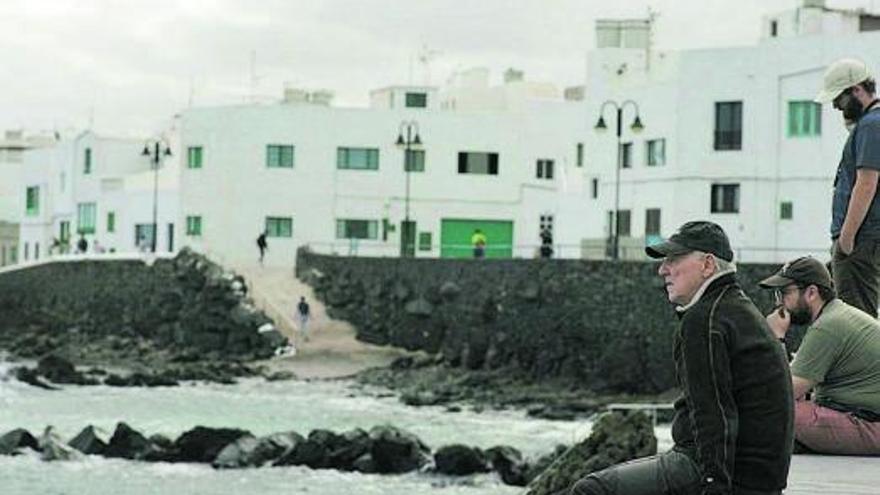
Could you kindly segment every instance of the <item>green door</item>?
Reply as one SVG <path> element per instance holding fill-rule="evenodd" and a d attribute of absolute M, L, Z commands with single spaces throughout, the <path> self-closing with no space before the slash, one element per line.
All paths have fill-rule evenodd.
<path fill-rule="evenodd" d="M 511 258 L 513 251 L 513 221 L 486 220 L 441 219 L 441 257 L 450 258 L 473 258 L 473 247 L 471 243 L 471 238 L 476 229 L 480 229 L 486 238 L 485 258 Z"/>

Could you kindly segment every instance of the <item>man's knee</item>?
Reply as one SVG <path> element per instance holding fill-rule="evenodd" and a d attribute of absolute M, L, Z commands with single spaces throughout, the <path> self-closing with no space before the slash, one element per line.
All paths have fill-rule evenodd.
<path fill-rule="evenodd" d="M 571 489 L 571 495 L 609 495 L 609 492 L 604 487 L 599 478 L 594 475 L 590 475 L 576 482 Z"/>

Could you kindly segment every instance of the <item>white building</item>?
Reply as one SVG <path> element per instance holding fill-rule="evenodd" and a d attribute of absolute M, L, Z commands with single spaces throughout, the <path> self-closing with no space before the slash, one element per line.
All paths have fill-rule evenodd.
<path fill-rule="evenodd" d="M 149 158 L 142 155 L 144 140 L 102 137 L 86 131 L 72 139 L 60 141 L 55 147 L 27 151 L 24 158 L 21 194 L 21 228 L 18 252 L 22 261 L 37 260 L 52 253 L 73 252 L 80 237 L 85 237 L 91 252 L 99 250 L 124 252 L 137 250 L 139 241 L 152 239 L 152 212 L 155 180 L 158 226 L 157 251 L 175 251 L 175 222 L 178 215 L 178 172 L 175 159 L 163 159 L 157 176 Z"/>
<path fill-rule="evenodd" d="M 256 236 L 265 229 L 270 237 L 267 263 L 290 265 L 299 246 L 307 244 L 317 251 L 393 257 L 400 253 L 408 198 L 410 222 L 414 222 L 414 256 L 470 256 L 472 231 L 480 227 L 488 236 L 489 255 L 532 257 L 537 247 L 541 222 L 552 224 L 558 249 L 571 258 L 579 256 L 585 226 L 582 220 L 586 190 L 581 179 L 582 139 L 589 128 L 582 103 L 518 87 L 513 99 L 509 83 L 491 89 L 486 79 L 477 90 L 485 98 L 468 100 L 459 89 L 454 96 L 468 104 L 451 107 L 435 88 L 394 86 L 371 93 L 373 107 L 366 109 L 339 108 L 297 100 L 272 105 L 252 105 L 186 110 L 181 119 L 181 225 L 188 226 L 185 243 L 230 260 L 257 261 Z M 404 170 L 404 150 L 395 144 L 403 122 L 416 121 L 422 146 L 412 154 L 414 165 L 409 175 Z"/>
<path fill-rule="evenodd" d="M 609 107 L 604 114 L 610 133 L 590 132 L 587 138 L 586 181 L 597 181 L 598 197 L 584 212 L 592 244 L 601 243 L 610 233 L 616 190 L 619 184 L 620 225 L 624 257 L 641 257 L 645 238 L 668 236 L 685 221 L 699 218 L 715 221 L 725 228 L 741 261 L 781 261 L 806 253 L 828 258 L 832 183 L 847 134 L 838 110 L 811 102 L 821 86 L 825 67 L 840 57 L 857 57 L 880 69 L 880 22 L 880 18 L 858 11 L 839 11 L 823 8 L 823 2 L 807 1 L 796 10 L 765 18 L 762 41 L 756 46 L 674 52 L 652 52 L 646 38 L 638 36 L 646 24 L 634 22 L 599 26 L 597 49 L 588 54 L 587 111 L 595 123 L 605 100 L 637 102 L 644 131 L 638 135 L 628 130 L 635 113 L 631 104 L 623 112 L 622 163 L 618 185 L 615 176 L 615 113 Z M 628 27 L 635 32 L 625 44 Z"/>

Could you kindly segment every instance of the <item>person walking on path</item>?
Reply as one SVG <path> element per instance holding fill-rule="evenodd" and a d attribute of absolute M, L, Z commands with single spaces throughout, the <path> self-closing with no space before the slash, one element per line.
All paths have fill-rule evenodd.
<path fill-rule="evenodd" d="M 553 236 L 551 231 L 548 227 L 544 227 L 540 233 L 541 244 L 539 252 L 541 258 L 550 259 L 553 255 Z"/>
<path fill-rule="evenodd" d="M 77 242 L 77 252 L 80 254 L 84 254 L 87 252 L 88 248 L 88 242 L 85 238 L 81 233 L 79 240 Z"/>
<path fill-rule="evenodd" d="M 877 186 L 880 175 L 880 115 L 875 83 L 864 62 L 854 59 L 841 59 L 830 65 L 825 74 L 823 88 L 814 100 L 819 103 L 832 103 L 834 108 L 842 112 L 845 124 L 850 131 L 844 147 L 834 182 L 831 225 L 832 251 L 831 270 L 839 297 L 845 302 L 862 310 L 876 318 L 880 288 L 880 203 L 876 199 Z"/>
<path fill-rule="evenodd" d="M 268 249 L 267 238 L 266 240 L 267 232 L 263 230 L 258 237 L 256 242 L 259 250 L 259 260 L 260 264 L 263 264 L 265 253 Z"/>
<path fill-rule="evenodd" d="M 303 337 L 304 341 L 308 342 L 308 326 L 310 318 L 310 306 L 306 301 L 304 296 L 301 296 L 299 303 L 297 305 L 296 313 L 298 329 Z"/>
<path fill-rule="evenodd" d="M 473 258 L 480 259 L 485 257 L 485 251 L 487 243 L 487 236 L 479 229 L 475 229 L 471 237 L 471 242 L 473 249 Z"/>
<path fill-rule="evenodd" d="M 675 402 L 675 415 L 672 426 L 673 448 L 661 454 L 610 467 L 581 479 L 571 488 L 574 495 L 779 495 L 786 485 L 793 443 L 793 401 L 790 375 L 784 351 L 772 334 L 765 319 L 737 282 L 733 253 L 726 234 L 716 223 L 699 221 L 686 223 L 666 241 L 646 248 L 647 256 L 662 259 L 658 272 L 663 280 L 668 300 L 676 306 L 679 324 L 673 338 L 673 354 L 680 397 Z"/>
<path fill-rule="evenodd" d="M 795 401 L 795 437 L 798 445 L 810 452 L 841 455 L 880 455 L 880 322 L 836 297 L 831 276 L 824 264 L 811 257 L 802 257 L 785 264 L 776 274 L 759 282 L 760 287 L 774 290 L 779 307 L 767 316 L 768 325 L 782 342 L 792 323 L 809 326 L 791 365 L 792 383 Z M 807 400 L 806 393 L 813 389 L 813 400 Z"/>

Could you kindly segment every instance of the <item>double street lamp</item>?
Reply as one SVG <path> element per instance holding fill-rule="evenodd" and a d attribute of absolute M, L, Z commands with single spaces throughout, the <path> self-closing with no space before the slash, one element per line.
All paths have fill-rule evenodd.
<path fill-rule="evenodd" d="M 154 172 L 153 194 L 152 227 L 151 252 L 156 254 L 156 245 L 158 233 L 157 213 L 158 205 L 158 175 L 161 162 L 164 157 L 168 157 L 172 155 L 170 147 L 164 138 L 160 138 L 146 143 L 142 152 L 142 156 L 148 157 Z"/>
<path fill-rule="evenodd" d="M 415 249 L 414 243 L 415 231 L 415 227 L 410 220 L 410 174 L 416 164 L 415 155 L 414 150 L 421 149 L 422 143 L 419 134 L 419 130 L 418 123 L 414 120 L 405 120 L 400 123 L 399 128 L 399 132 L 396 145 L 404 150 L 405 192 L 405 211 L 404 222 L 402 226 L 400 254 L 401 257 L 413 257 Z"/>
<path fill-rule="evenodd" d="M 619 260 L 619 244 L 620 196 L 620 175 L 623 164 L 622 159 L 622 137 L 623 115 L 624 110 L 628 107 L 632 108 L 634 112 L 634 119 L 630 127 L 631 131 L 635 133 L 641 132 L 644 128 L 639 116 L 639 108 L 637 103 L 632 100 L 626 100 L 621 103 L 611 100 L 607 100 L 602 104 L 599 114 L 599 118 L 594 128 L 599 132 L 607 130 L 607 126 L 604 119 L 605 108 L 609 106 L 615 108 L 616 122 L 617 152 L 617 164 L 615 172 L 615 187 L 613 221 L 613 225 L 610 226 L 611 230 L 611 256 L 613 260 Z"/>

